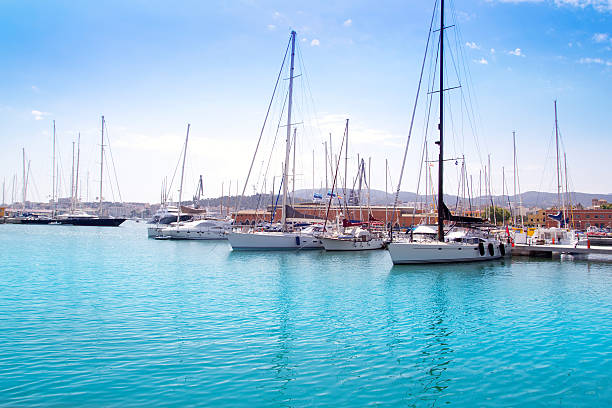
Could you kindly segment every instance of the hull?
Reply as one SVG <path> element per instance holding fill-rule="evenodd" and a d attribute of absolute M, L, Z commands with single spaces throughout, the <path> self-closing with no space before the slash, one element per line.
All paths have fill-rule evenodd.
<path fill-rule="evenodd" d="M 489 242 L 482 245 L 450 242 L 393 242 L 388 245 L 388 249 L 394 264 L 416 264 L 439 263 L 469 262 L 488 261 L 502 258 L 510 255 L 510 248 L 502 243 L 498 243 Z"/>
<path fill-rule="evenodd" d="M 60 224 L 64 225 L 87 226 L 96 226 L 113 227 L 117 227 L 127 220 L 124 218 L 65 218 L 67 219 L 58 220 Z"/>
<path fill-rule="evenodd" d="M 183 229 L 179 230 L 171 228 L 164 228 L 152 232 L 155 233 L 154 237 L 158 238 L 162 237 L 166 239 L 181 240 L 227 240 L 227 235 L 224 230 L 218 231 L 188 230 Z"/>
<path fill-rule="evenodd" d="M 289 250 L 312 249 L 323 249 L 323 245 L 319 239 L 311 235 L 297 233 L 281 232 L 256 232 L 252 233 L 244 232 L 229 232 L 228 238 L 233 250 Z"/>
<path fill-rule="evenodd" d="M 380 249 L 384 248 L 385 243 L 382 238 L 374 238 L 368 241 L 362 241 L 353 239 L 349 239 L 327 238 L 324 237 L 320 239 L 326 251 L 354 251 L 373 250 Z"/>
<path fill-rule="evenodd" d="M 591 245 L 600 246 L 612 246 L 612 237 L 608 236 L 587 235 L 588 240 L 589 240 Z"/>
<path fill-rule="evenodd" d="M 29 219 L 25 218 L 22 219 L 18 218 L 9 218 L 8 220 L 7 218 L 7 223 L 16 224 L 38 225 L 46 225 L 52 222 L 54 220 L 50 219 L 41 219 L 33 218 Z"/>

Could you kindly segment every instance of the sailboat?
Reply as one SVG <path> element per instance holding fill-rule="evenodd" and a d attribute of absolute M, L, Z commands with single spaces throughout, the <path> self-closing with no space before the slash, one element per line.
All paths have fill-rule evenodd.
<path fill-rule="evenodd" d="M 286 148 L 282 184 L 283 191 L 282 202 L 281 225 L 280 231 L 271 231 L 251 229 L 245 230 L 234 230 L 228 234 L 228 238 L 233 250 L 286 250 L 309 249 L 323 249 L 321 241 L 314 235 L 316 228 L 312 226 L 302 229 L 295 229 L 289 228 L 287 221 L 288 203 L 288 181 L 289 161 L 291 145 L 292 127 L 291 119 L 293 96 L 294 64 L 296 31 L 291 31 L 290 41 L 291 47 L 287 119 Z"/>
<path fill-rule="evenodd" d="M 183 183 L 187 149 L 189 137 L 190 124 L 188 123 L 187 132 L 183 154 L 183 158 L 179 196 L 178 210 L 174 219 L 174 222 L 168 225 L 149 227 L 148 232 L 148 236 L 157 239 L 166 240 L 170 239 L 179 240 L 221 240 L 226 239 L 226 235 L 232 224 L 232 220 L 206 218 L 198 220 L 186 222 L 181 222 L 182 212 L 182 203 Z"/>
<path fill-rule="evenodd" d="M 478 261 L 486 261 L 501 258 L 510 254 L 510 250 L 502 242 L 482 231 L 470 228 L 471 225 L 484 221 L 478 218 L 452 215 L 443 200 L 444 142 L 444 65 L 444 30 L 449 27 L 444 26 L 444 0 L 440 0 L 440 21 L 439 62 L 439 141 L 435 143 L 439 145 L 438 174 L 438 197 L 437 232 L 435 240 L 422 239 L 418 240 L 413 237 L 394 239 L 387 245 L 393 264 L 446 263 Z M 451 233 L 445 234 L 444 221 L 453 222 L 462 227 L 455 230 Z"/>
<path fill-rule="evenodd" d="M 531 245 L 545 244 L 570 245 L 574 246 L 587 244 L 586 239 L 581 239 L 574 229 L 568 228 L 570 220 L 568 216 L 568 209 L 565 195 L 569 195 L 567 180 L 567 168 L 565 159 L 565 175 L 561 168 L 561 161 L 559 139 L 559 131 L 557 111 L 557 102 L 555 99 L 554 104 L 556 163 L 557 191 L 557 202 L 558 214 L 549 214 L 547 217 L 559 223 L 556 227 L 539 227 L 529 236 L 526 232 L 515 234 L 515 242 L 520 243 L 525 243 Z M 565 178 L 566 192 L 563 191 L 563 178 Z"/>
<path fill-rule="evenodd" d="M 117 227 L 127 220 L 125 218 L 107 217 L 103 216 L 103 176 L 104 154 L 104 136 L 105 120 L 103 115 L 101 118 L 101 132 L 100 173 L 100 190 L 98 215 L 89 214 L 83 211 L 74 210 L 73 203 L 70 213 L 59 215 L 55 222 L 64 225 L 87 226 L 102 226 Z M 74 204 L 74 196 L 72 201 Z"/>

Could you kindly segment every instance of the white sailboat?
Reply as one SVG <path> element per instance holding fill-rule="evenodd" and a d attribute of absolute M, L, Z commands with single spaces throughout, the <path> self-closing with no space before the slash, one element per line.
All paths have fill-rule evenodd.
<path fill-rule="evenodd" d="M 343 228 L 336 234 L 328 236 L 321 236 L 320 239 L 326 251 L 353 251 L 374 250 L 384 248 L 386 241 L 382 234 L 370 231 L 370 230 L 361 226 L 352 226 L 347 228 Z"/>
<path fill-rule="evenodd" d="M 296 32 L 292 30 L 290 39 L 291 47 L 288 102 L 287 106 L 286 147 L 282 184 L 283 190 L 282 204 L 281 227 L 281 231 L 270 231 L 251 228 L 240 230 L 236 229 L 228 234 L 228 238 L 233 250 L 289 250 L 312 249 L 323 249 L 321 241 L 314 234 L 314 228 L 310 227 L 305 229 L 296 230 L 292 230 L 288 227 L 287 220 L 287 209 L 288 177 L 292 130 L 291 114 L 292 112 L 294 69 L 295 44 Z M 248 175 L 245 187 L 245 189 L 248 181 Z"/>
<path fill-rule="evenodd" d="M 388 245 L 389 253 L 394 264 L 445 263 L 483 261 L 498 259 L 510 254 L 510 250 L 501 241 L 482 232 L 471 229 L 462 228 L 453 233 L 444 234 L 444 220 L 460 224 L 467 225 L 478 220 L 468 217 L 463 217 L 451 215 L 443 200 L 443 181 L 444 159 L 443 150 L 444 116 L 444 30 L 449 27 L 444 26 L 444 0 L 440 0 L 439 79 L 439 142 L 435 142 L 439 145 L 438 174 L 438 215 L 436 240 L 424 239 L 415 239 L 414 236 L 392 240 Z M 401 185 L 401 178 L 397 189 L 398 193 Z M 407 157 L 404 156 L 404 164 Z"/>

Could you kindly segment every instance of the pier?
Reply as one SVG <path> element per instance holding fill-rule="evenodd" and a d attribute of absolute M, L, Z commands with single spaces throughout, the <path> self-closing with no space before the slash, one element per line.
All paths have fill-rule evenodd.
<path fill-rule="evenodd" d="M 515 256 L 550 257 L 560 254 L 585 255 L 591 254 L 606 255 L 612 255 L 612 247 L 600 246 L 589 246 L 591 247 L 584 246 L 562 245 L 536 245 L 516 244 L 512 249 L 512 255 Z"/>

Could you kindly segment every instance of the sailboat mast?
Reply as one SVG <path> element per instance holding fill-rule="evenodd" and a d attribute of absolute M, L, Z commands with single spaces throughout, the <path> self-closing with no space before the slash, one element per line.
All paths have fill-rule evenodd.
<path fill-rule="evenodd" d="M 186 159 L 186 155 L 188 143 L 188 139 L 190 127 L 190 124 L 188 124 L 186 137 L 183 155 L 183 161 L 182 166 L 181 179 L 179 193 L 178 209 L 177 216 L 177 230 L 179 225 L 181 213 L 182 196 L 183 184 L 185 164 Z"/>
<path fill-rule="evenodd" d="M 73 140 L 72 145 L 72 158 L 71 179 L 71 197 L 70 210 L 71 214 L 74 210 L 75 190 L 75 143 Z"/>
<path fill-rule="evenodd" d="M 555 99 L 554 103 L 555 119 L 555 130 L 556 152 L 556 160 L 557 176 L 557 180 L 558 206 L 560 210 L 561 203 L 561 191 L 560 168 L 559 145 L 558 131 L 557 110 L 557 102 Z"/>
<path fill-rule="evenodd" d="M 296 31 L 291 31 L 291 55 L 289 79 L 288 111 L 287 116 L 286 152 L 284 165 L 283 180 L 282 220 L 281 218 L 283 232 L 287 230 L 286 221 L 287 189 L 287 180 L 289 161 L 291 142 L 291 117 L 293 94 L 294 63 L 295 51 L 295 43 Z"/>
<path fill-rule="evenodd" d="M 25 211 L 26 201 L 26 174 L 25 153 L 25 148 L 22 148 L 23 176 L 22 183 L 23 181 L 22 190 L 22 206 L 24 211 Z"/>
<path fill-rule="evenodd" d="M 292 190 L 291 201 L 291 205 L 294 206 L 295 202 L 295 179 L 296 175 L 295 171 L 296 171 L 295 167 L 296 157 L 296 136 L 297 128 L 294 128 L 293 137 L 293 153 L 292 174 Z"/>
<path fill-rule="evenodd" d="M 56 131 L 55 120 L 53 120 L 53 150 L 52 167 L 53 165 L 52 174 L 53 174 L 52 179 L 52 199 L 53 209 L 52 216 L 55 216 L 56 207 L 55 198 L 55 179 L 56 175 L 55 171 L 55 167 L 56 145 Z"/>
<path fill-rule="evenodd" d="M 569 191 L 567 168 L 566 154 L 565 151 L 563 155 L 564 159 L 564 163 L 565 185 L 565 190 L 567 195 L 569 207 L 569 211 L 572 215 L 570 218 L 572 228 L 574 228 L 573 215 L 573 207 L 571 198 L 571 194 Z M 567 217 L 566 213 L 563 217 Z"/>
<path fill-rule="evenodd" d="M 443 76 L 444 63 L 444 0 L 441 0 L 440 19 L 440 53 L 439 60 L 440 64 L 439 83 L 439 134 L 440 138 L 438 143 L 439 147 L 438 186 L 438 232 L 437 237 L 440 242 L 444 242 L 444 235 L 443 196 L 443 163 L 444 158 L 443 151 L 443 136 L 444 124 L 443 120 L 444 106 L 444 74 Z"/>
<path fill-rule="evenodd" d="M 515 207 L 516 209 L 517 187 L 517 183 L 516 176 L 517 178 L 516 161 L 516 150 L 515 135 L 515 131 L 512 132 L 513 136 L 513 182 L 514 186 L 513 195 L 514 199 L 513 199 Z M 518 224 L 517 223 L 517 219 L 518 215 L 515 213 L 513 221 L 514 225 Z"/>
<path fill-rule="evenodd" d="M 79 196 L 79 177 L 80 157 L 80 131 L 78 135 L 77 150 L 77 158 L 76 171 L 75 192 L 75 201 L 80 201 Z"/>
<path fill-rule="evenodd" d="M 100 165 L 100 182 L 99 203 L 99 216 L 102 216 L 102 207 L 103 199 L 102 195 L 103 191 L 103 169 L 104 147 L 104 116 L 102 116 L 101 121 L 102 122 L 101 129 L 101 149 L 100 156 L 101 154 Z"/>
<path fill-rule="evenodd" d="M 348 136 L 349 138 L 348 129 L 349 119 L 346 119 L 346 126 L 345 133 L 346 137 L 345 152 L 345 174 L 343 186 L 343 193 L 345 200 L 345 204 L 346 202 L 347 192 L 346 188 L 347 188 L 348 166 L 348 140 L 349 142 Z M 348 213 L 347 212 L 346 217 L 348 217 Z"/>

